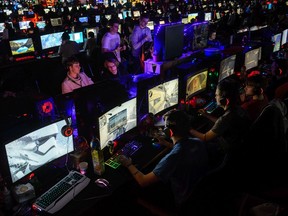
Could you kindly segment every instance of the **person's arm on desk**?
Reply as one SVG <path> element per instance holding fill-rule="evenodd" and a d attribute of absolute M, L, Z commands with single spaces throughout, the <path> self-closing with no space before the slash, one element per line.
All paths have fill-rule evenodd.
<path fill-rule="evenodd" d="M 218 135 L 211 130 L 207 131 L 209 132 L 203 133 L 202 133 L 192 128 L 189 131 L 190 134 L 195 137 L 205 142 L 205 141 L 209 141 L 215 139 Z"/>
<path fill-rule="evenodd" d="M 210 120 L 210 121 L 215 123 L 217 119 L 218 118 L 209 114 L 203 109 L 199 109 L 198 111 L 201 115 Z"/>
<path fill-rule="evenodd" d="M 153 172 L 147 173 L 149 174 L 144 174 L 139 170 L 138 170 L 136 166 L 132 164 L 132 162 L 131 158 L 127 158 L 127 157 L 123 155 L 119 155 L 118 157 L 118 161 L 129 170 L 133 177 L 141 187 L 144 187 L 156 182 L 160 180 L 159 179 Z"/>

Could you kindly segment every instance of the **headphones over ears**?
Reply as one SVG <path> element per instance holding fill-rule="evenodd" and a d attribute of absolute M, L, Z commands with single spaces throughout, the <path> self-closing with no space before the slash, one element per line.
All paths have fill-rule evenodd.
<path fill-rule="evenodd" d="M 68 137 L 72 135 L 73 133 L 73 128 L 71 127 L 71 123 L 67 117 L 65 117 L 65 119 L 66 125 L 63 126 L 61 130 L 61 132 L 64 137 Z"/>

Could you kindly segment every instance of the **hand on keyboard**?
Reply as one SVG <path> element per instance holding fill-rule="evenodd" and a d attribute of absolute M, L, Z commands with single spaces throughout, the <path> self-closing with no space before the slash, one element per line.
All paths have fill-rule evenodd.
<path fill-rule="evenodd" d="M 116 160 L 122 165 L 126 167 L 128 167 L 131 163 L 132 165 L 132 159 L 127 157 L 124 155 L 118 155 Z"/>

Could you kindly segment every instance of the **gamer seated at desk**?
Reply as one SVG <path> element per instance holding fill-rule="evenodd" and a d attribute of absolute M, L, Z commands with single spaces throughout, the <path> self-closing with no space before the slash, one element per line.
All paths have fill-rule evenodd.
<path fill-rule="evenodd" d="M 132 159 L 122 155 L 118 156 L 118 159 L 122 165 L 126 167 L 133 176 L 133 177 L 141 187 L 145 187 L 145 191 L 142 191 L 148 196 L 149 201 L 154 200 L 161 200 L 161 203 L 165 203 L 165 209 L 171 212 L 177 212 L 181 211 L 181 207 L 185 204 L 199 179 L 203 177 L 207 171 L 208 167 L 208 156 L 206 150 L 205 144 L 197 139 L 189 138 L 189 132 L 190 124 L 188 115 L 182 111 L 176 110 L 172 110 L 164 115 L 165 118 L 166 130 L 170 137 L 173 143 L 173 146 L 170 152 L 163 158 L 161 160 L 152 171 L 146 174 L 143 173 L 133 164 Z M 163 186 L 167 194 L 161 190 L 158 194 L 155 187 L 147 187 L 163 181 Z M 160 143 L 166 145 L 166 141 L 162 137 L 156 136 Z M 145 194 L 143 194 L 140 198 L 145 204 Z M 167 187 L 166 183 L 170 183 L 171 188 Z M 157 189 L 159 189 L 161 184 L 157 185 Z M 151 189 L 154 191 L 150 191 L 149 188 Z"/>

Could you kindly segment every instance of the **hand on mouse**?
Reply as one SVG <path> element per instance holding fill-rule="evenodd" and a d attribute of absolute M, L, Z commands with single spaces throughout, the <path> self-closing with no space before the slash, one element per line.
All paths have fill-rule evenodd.
<path fill-rule="evenodd" d="M 132 159 L 130 158 L 128 158 L 124 155 L 118 155 L 117 157 L 117 161 L 122 165 L 126 167 L 127 167 L 132 164 Z"/>

